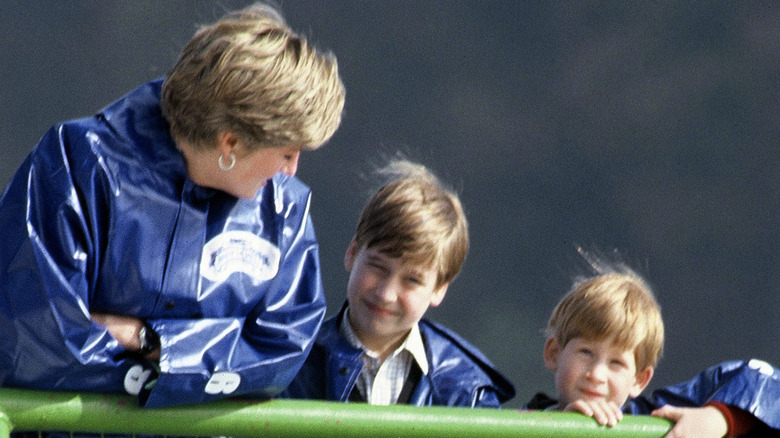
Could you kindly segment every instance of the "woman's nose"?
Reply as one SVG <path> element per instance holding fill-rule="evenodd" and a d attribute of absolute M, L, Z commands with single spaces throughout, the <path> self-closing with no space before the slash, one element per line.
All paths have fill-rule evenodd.
<path fill-rule="evenodd" d="M 285 164 L 282 167 L 281 172 L 285 174 L 290 176 L 294 176 L 297 171 L 297 168 L 300 155 L 300 151 L 293 153 L 290 158 L 286 160 Z"/>

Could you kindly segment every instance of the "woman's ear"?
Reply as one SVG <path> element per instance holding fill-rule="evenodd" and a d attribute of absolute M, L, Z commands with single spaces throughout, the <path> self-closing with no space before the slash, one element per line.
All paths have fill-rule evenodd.
<path fill-rule="evenodd" d="M 217 149 L 222 156 L 228 156 L 232 153 L 234 153 L 237 146 L 239 142 L 237 137 L 230 131 L 220 131 L 217 135 Z"/>
<path fill-rule="evenodd" d="M 344 265 L 347 272 L 351 272 L 353 265 L 358 253 L 358 249 L 357 244 L 354 237 L 351 242 L 346 251 L 344 259 Z"/>
<path fill-rule="evenodd" d="M 544 348 L 544 359 L 546 368 L 552 371 L 557 371 L 557 366 L 558 359 L 560 352 L 560 345 L 557 339 L 553 335 L 546 340 Z"/>

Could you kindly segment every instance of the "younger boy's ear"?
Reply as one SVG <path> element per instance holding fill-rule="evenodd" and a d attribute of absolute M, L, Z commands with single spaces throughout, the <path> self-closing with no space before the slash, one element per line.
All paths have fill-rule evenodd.
<path fill-rule="evenodd" d="M 629 394 L 633 398 L 639 396 L 643 390 L 647 387 L 654 373 L 654 367 L 648 367 L 641 371 L 638 371 L 636 375 L 636 379 Z"/>
<path fill-rule="evenodd" d="M 431 298 L 430 306 L 437 307 L 443 300 L 447 290 L 449 283 L 445 283 L 434 291 Z"/>
<path fill-rule="evenodd" d="M 558 358 L 561 349 L 558 340 L 553 335 L 546 340 L 544 348 L 544 359 L 546 368 L 552 371 L 556 371 Z"/>
<path fill-rule="evenodd" d="M 351 271 L 359 249 L 356 242 L 354 238 L 353 238 L 345 253 L 344 263 L 345 269 L 349 272 Z"/>

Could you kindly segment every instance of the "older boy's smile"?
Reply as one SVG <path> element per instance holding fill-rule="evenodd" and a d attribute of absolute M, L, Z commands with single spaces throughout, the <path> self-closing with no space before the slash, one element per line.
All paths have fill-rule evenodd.
<path fill-rule="evenodd" d="M 438 305 L 443 298 L 446 286 L 435 289 L 437 271 L 432 268 L 422 269 L 417 265 L 405 263 L 400 259 L 389 256 L 380 249 L 374 248 L 358 248 L 354 240 L 345 254 L 345 268 L 350 271 L 347 294 L 350 307 L 348 315 L 350 324 L 360 340 L 366 347 L 378 352 L 400 343 L 431 305 Z"/>
<path fill-rule="evenodd" d="M 364 301 L 363 303 L 368 310 L 375 315 L 380 318 L 387 318 L 392 317 L 395 313 L 394 311 L 386 307 L 379 305 L 375 305 L 368 301 Z"/>

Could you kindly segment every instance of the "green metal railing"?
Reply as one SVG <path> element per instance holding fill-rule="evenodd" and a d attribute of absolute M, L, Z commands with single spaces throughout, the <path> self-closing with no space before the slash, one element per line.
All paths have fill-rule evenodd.
<path fill-rule="evenodd" d="M 10 431 L 52 430 L 82 432 L 206 436 L 263 437 L 297 437 L 306 436 L 337 437 L 513 437 L 616 437 L 649 438 L 663 437 L 670 429 L 671 423 L 663 419 L 646 416 L 627 416 L 616 426 L 611 428 L 599 426 L 591 419 L 575 413 L 437 407 L 387 406 L 373 406 L 355 403 L 347 404 L 320 401 L 276 400 L 263 402 L 244 400 L 224 400 L 206 404 L 156 409 L 141 409 L 133 397 L 120 395 L 53 392 L 0 388 L 0 438 L 8 438 Z"/>

